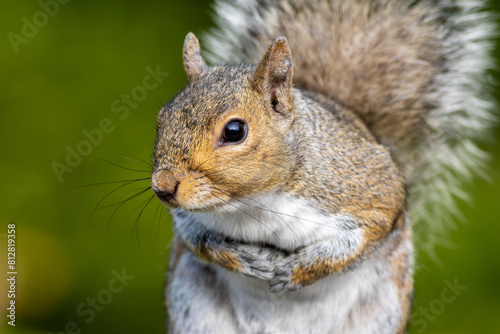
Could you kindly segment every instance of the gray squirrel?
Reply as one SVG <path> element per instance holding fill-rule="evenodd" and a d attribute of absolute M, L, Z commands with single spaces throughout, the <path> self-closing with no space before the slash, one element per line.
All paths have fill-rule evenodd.
<path fill-rule="evenodd" d="M 190 32 L 184 43 L 183 58 L 189 84 L 159 111 L 151 187 L 160 201 L 170 208 L 176 230 L 171 252 L 166 293 L 170 333 L 404 333 L 409 320 L 413 290 L 413 225 L 424 226 L 432 236 L 453 209 L 453 196 L 461 195 L 461 180 L 482 166 L 484 155 L 475 144 L 493 123 L 490 101 L 480 97 L 481 83 L 492 64 L 489 54 L 494 27 L 490 16 L 477 1 L 342 0 L 219 0 L 215 2 L 218 27 L 205 37 L 213 67 L 208 66 L 201 54 L 198 39 Z"/>

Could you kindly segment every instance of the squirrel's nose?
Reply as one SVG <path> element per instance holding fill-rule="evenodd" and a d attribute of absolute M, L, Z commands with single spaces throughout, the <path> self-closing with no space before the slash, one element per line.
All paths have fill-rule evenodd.
<path fill-rule="evenodd" d="M 178 188 L 179 182 L 172 173 L 166 170 L 160 170 L 155 172 L 154 172 L 152 176 L 151 187 L 153 191 L 158 198 L 163 201 L 170 202 L 175 196 Z"/>

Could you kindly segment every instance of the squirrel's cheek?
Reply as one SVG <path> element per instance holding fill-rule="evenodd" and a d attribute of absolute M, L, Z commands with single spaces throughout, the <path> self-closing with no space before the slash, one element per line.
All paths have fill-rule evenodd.
<path fill-rule="evenodd" d="M 207 192 L 204 189 L 203 183 L 198 182 L 195 176 L 188 176 L 182 180 L 179 184 L 176 199 L 179 204 L 184 207 L 188 207 L 195 206 L 204 197 L 203 194 Z"/>
<path fill-rule="evenodd" d="M 187 175 L 183 180 L 180 181 L 175 199 L 179 206 L 185 209 L 192 210 L 203 210 L 211 208 L 211 207 L 220 205 L 226 203 L 225 194 L 215 188 L 209 179 L 197 173 Z"/>

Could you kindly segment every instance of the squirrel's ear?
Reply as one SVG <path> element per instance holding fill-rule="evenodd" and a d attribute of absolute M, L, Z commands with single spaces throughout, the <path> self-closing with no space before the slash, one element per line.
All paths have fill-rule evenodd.
<path fill-rule="evenodd" d="M 184 67 L 190 82 L 204 75 L 208 71 L 208 67 L 205 62 L 201 55 L 200 50 L 200 46 L 198 40 L 194 34 L 189 32 L 185 39 L 183 50 L 183 59 Z"/>
<path fill-rule="evenodd" d="M 289 48 L 285 37 L 278 37 L 269 48 L 260 62 L 257 66 L 252 79 L 252 84 L 255 89 L 262 94 L 265 94 L 276 111 L 281 113 L 286 111 L 293 105 L 292 82 L 293 70 L 291 52 Z"/>

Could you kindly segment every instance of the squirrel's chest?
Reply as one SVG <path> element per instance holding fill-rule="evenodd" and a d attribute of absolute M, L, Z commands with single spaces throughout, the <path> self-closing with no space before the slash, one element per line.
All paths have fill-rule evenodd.
<path fill-rule="evenodd" d="M 227 298 L 238 327 L 241 333 L 348 333 L 352 334 L 371 333 L 379 333 L 379 324 L 363 321 L 363 317 L 367 314 L 378 312 L 378 308 L 384 308 L 395 317 L 399 314 L 397 291 L 385 275 L 380 275 L 380 263 L 369 261 L 349 272 L 327 277 L 299 291 L 281 293 L 277 294 L 270 292 L 266 285 L 260 281 L 227 271 L 220 268 L 216 269 L 218 279 L 227 290 Z"/>
<path fill-rule="evenodd" d="M 343 232 L 336 226 L 352 220 L 351 218 L 340 214 L 326 213 L 319 210 L 309 201 L 304 199 L 282 194 L 267 194 L 256 198 L 247 198 L 238 200 L 223 208 L 217 213 L 192 213 L 195 219 L 209 229 L 236 240 L 242 240 L 247 242 L 273 245 L 278 248 L 290 250 L 332 237 L 341 238 L 338 234 Z"/>
<path fill-rule="evenodd" d="M 202 328 L 217 328 L 217 333 L 341 333 L 346 334 L 391 333 L 401 312 L 397 288 L 391 277 L 391 265 L 382 254 L 375 253 L 348 271 L 325 277 L 297 291 L 271 292 L 268 280 L 247 276 L 239 271 L 233 272 L 222 266 L 199 259 L 191 252 L 186 252 L 177 263 L 168 289 L 171 312 L 190 326 L 198 325 Z M 326 215 L 313 207 L 307 201 L 284 196 L 270 195 L 235 205 L 220 213 L 196 213 L 186 212 L 176 216 L 177 233 L 186 237 L 207 229 L 236 240 L 273 244 L 277 247 L 291 249 L 298 247 L 309 250 L 300 261 L 307 263 L 332 258 L 337 258 L 347 253 L 363 239 L 363 229 L 350 217 L 334 213 Z M 326 240 L 331 247 L 318 249 L 314 248 Z M 272 269 L 282 264 L 271 262 Z M 254 261 L 250 265 L 258 268 L 258 263 Z M 214 332 L 205 330 L 199 332 L 208 333 Z M 183 319 L 188 315 L 189 321 Z M 373 321 L 365 321 L 369 317 Z"/>

